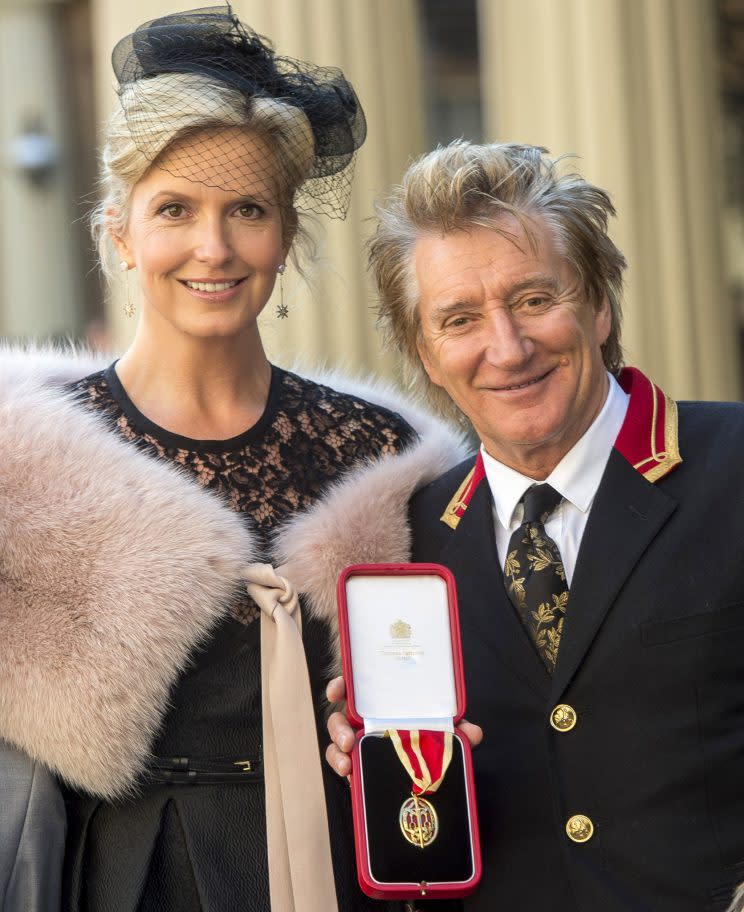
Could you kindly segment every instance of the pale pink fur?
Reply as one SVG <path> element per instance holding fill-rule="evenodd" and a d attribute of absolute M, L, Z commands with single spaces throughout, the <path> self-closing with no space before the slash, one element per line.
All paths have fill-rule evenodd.
<path fill-rule="evenodd" d="M 237 515 L 170 465 L 139 453 L 104 426 L 101 418 L 66 400 L 52 384 L 84 374 L 97 366 L 94 358 L 63 364 L 49 353 L 13 358 L 0 352 L 0 737 L 37 759 L 74 785 L 109 798 L 127 790 L 146 760 L 151 740 L 166 706 L 170 685 L 191 651 L 223 613 L 241 579 L 241 569 L 252 557 L 252 538 Z"/>

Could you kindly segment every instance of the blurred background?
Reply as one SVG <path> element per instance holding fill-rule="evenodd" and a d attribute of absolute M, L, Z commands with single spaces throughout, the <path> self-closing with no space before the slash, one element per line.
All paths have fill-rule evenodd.
<path fill-rule="evenodd" d="M 737 399 L 744 388 L 744 0 L 234 0 L 233 9 L 246 23 L 273 40 L 279 52 L 342 68 L 356 88 L 368 117 L 369 137 L 358 158 L 352 207 L 345 222 L 326 222 L 321 261 L 310 288 L 288 273 L 283 284 L 290 319 L 277 320 L 271 303 L 261 321 L 269 356 L 284 366 L 324 364 L 356 373 L 381 372 L 394 379 L 398 373 L 395 355 L 385 350 L 374 328 L 374 296 L 365 271 L 363 245 L 374 200 L 383 197 L 415 155 L 460 136 L 478 141 L 511 140 L 542 144 L 555 153 L 575 153 L 583 175 L 610 191 L 620 213 L 613 234 L 629 260 L 624 333 L 626 360 L 646 370 L 675 398 Z M 199 0 L 0 0 L 0 335 L 17 341 L 78 340 L 115 352 L 124 348 L 136 322 L 124 316 L 125 285 L 107 294 L 100 281 L 85 221 L 95 196 L 98 129 L 116 100 L 109 55 L 116 41 L 144 21 L 165 13 L 197 7 Z"/>

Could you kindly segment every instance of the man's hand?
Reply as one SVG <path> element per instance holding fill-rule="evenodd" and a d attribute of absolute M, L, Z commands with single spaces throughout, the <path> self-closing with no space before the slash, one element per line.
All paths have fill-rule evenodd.
<path fill-rule="evenodd" d="M 349 756 L 355 741 L 354 731 L 348 722 L 347 716 L 342 712 L 334 712 L 328 719 L 328 730 L 331 740 L 326 752 L 326 760 L 337 773 L 342 776 L 348 776 L 351 771 L 351 761 Z M 345 685 L 342 677 L 337 677 L 329 682 L 326 691 L 328 702 L 336 704 L 340 703 L 346 698 Z M 462 720 L 457 727 L 465 735 L 472 746 L 477 746 L 482 741 L 483 735 L 482 729 L 478 725 Z"/>

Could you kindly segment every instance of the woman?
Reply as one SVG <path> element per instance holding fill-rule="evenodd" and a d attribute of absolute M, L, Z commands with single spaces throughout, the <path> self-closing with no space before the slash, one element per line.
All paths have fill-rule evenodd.
<path fill-rule="evenodd" d="M 319 698 L 333 655 L 326 619 L 303 617 L 304 666 L 290 586 L 256 561 L 277 561 L 272 537 L 293 515 L 309 510 L 344 473 L 378 457 L 399 452 L 415 435 L 397 414 L 269 365 L 256 323 L 285 264 L 307 240 L 297 209 L 342 213 L 354 154 L 364 137 L 364 119 L 352 89 L 340 73 L 279 57 L 226 8 L 174 15 L 143 25 L 113 52 L 122 103 L 111 119 L 103 160 L 103 201 L 93 218 L 106 274 L 134 272 L 139 320 L 134 342 L 118 362 L 102 370 L 80 363 L 25 361 L 6 352 L 0 377 L 3 440 L 10 443 L 0 478 L 0 500 L 11 533 L 0 538 L 0 736 L 66 782 L 67 836 L 62 907 L 93 912 L 224 912 L 231 909 L 322 912 L 336 907 L 320 847 L 328 840 L 326 822 L 311 811 L 310 795 L 321 780 L 315 719 L 302 728 L 303 692 Z M 354 883 L 347 787 L 330 774 L 325 777 L 338 909 L 365 909 L 367 902 Z M 27 881 L 44 882 L 30 908 L 55 909 L 56 878 L 31 871 Z M 88 374 L 59 393 L 59 380 Z M 59 834 L 58 815 L 44 824 Z"/>

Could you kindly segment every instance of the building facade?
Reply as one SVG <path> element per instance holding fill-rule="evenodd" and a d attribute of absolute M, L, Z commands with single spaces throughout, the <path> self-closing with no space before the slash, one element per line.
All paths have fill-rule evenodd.
<path fill-rule="evenodd" d="M 380 372 L 395 379 L 400 371 L 395 354 L 386 350 L 374 328 L 374 295 L 365 269 L 364 246 L 373 205 L 399 179 L 409 160 L 434 145 L 462 135 L 478 140 L 513 140 L 537 143 L 557 154 L 576 154 L 575 168 L 611 192 L 620 214 L 614 233 L 629 262 L 624 334 L 627 357 L 677 398 L 739 398 L 742 372 L 740 294 L 744 272 L 744 209 L 729 182 L 744 162 L 744 141 L 737 161 L 738 124 L 744 117 L 735 103 L 737 66 L 744 68 L 744 45 L 731 40 L 744 16 L 743 0 L 300 0 L 234 0 L 234 11 L 285 54 L 341 67 L 354 84 L 368 116 L 368 138 L 358 157 L 352 203 L 347 220 L 326 222 L 319 263 L 308 284 L 287 273 L 283 291 L 291 316 L 278 321 L 271 303 L 261 321 L 269 355 L 283 365 L 324 363 L 357 373 Z M 120 350 L 134 329 L 123 313 L 124 285 L 105 294 L 98 280 L 83 217 L 94 201 L 97 129 L 116 100 L 109 56 L 116 41 L 146 19 L 199 4 L 185 0 L 0 0 L 0 334 L 15 339 L 86 339 Z"/>

